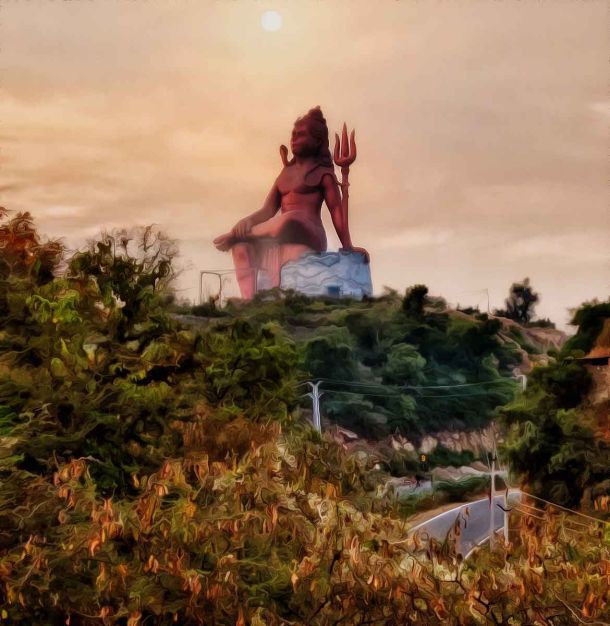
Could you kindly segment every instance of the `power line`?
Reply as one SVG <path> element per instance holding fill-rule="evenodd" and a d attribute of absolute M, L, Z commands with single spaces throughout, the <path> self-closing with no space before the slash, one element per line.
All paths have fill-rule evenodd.
<path fill-rule="evenodd" d="M 403 390 L 412 390 L 416 391 L 434 389 L 445 389 L 466 388 L 489 385 L 500 384 L 505 384 L 513 379 L 501 378 L 493 380 L 468 383 L 459 383 L 447 385 L 403 385 L 394 388 L 397 393 Z M 365 383 L 357 381 L 350 381 L 322 378 L 317 378 L 314 380 L 326 383 L 344 385 L 355 387 L 363 387 L 387 390 L 389 388 L 379 383 Z M 449 397 L 447 396 L 438 396 L 441 397 Z"/>
<path fill-rule="evenodd" d="M 323 395 L 319 387 L 324 383 L 331 386 L 346 385 L 353 389 L 324 389 L 337 394 L 341 394 L 383 398 L 400 398 L 404 390 L 418 391 L 432 389 L 443 389 L 468 388 L 493 384 L 505 384 L 509 379 L 505 378 L 488 381 L 482 381 L 475 383 L 460 383 L 453 385 L 418 386 L 406 385 L 394 389 L 375 383 L 364 383 L 356 381 L 348 381 L 323 378 L 301 381 L 295 384 L 295 390 L 304 385 L 309 385 L 312 389 L 311 393 L 301 394 L 301 397 L 310 397 L 313 402 L 314 425 L 317 430 L 321 432 L 320 397 Z M 479 392 L 473 389 L 474 393 L 445 394 L 437 395 L 429 395 L 418 393 L 417 400 L 425 399 L 468 398 L 479 397 L 487 392 L 483 389 Z"/>
<path fill-rule="evenodd" d="M 487 381 L 483 381 L 470 383 L 460 383 L 445 385 L 403 385 L 398 387 L 397 389 L 408 389 L 412 390 L 427 389 L 448 389 L 460 387 L 466 387 L 479 386 L 491 384 L 503 384 L 512 379 L 504 378 Z M 364 383 L 357 381 L 349 381 L 321 378 L 317 379 L 323 382 L 365 386 L 373 386 L 382 387 L 382 385 L 375 383 Z"/>
<path fill-rule="evenodd" d="M 325 391 L 329 391 L 338 394 L 357 395 L 369 397 L 376 397 L 399 398 L 403 396 L 399 391 L 393 392 L 380 393 L 363 390 L 358 391 L 343 389 L 333 389 L 325 388 Z M 436 399 L 459 398 L 479 397 L 484 394 L 478 393 L 465 393 L 463 394 L 428 395 L 418 395 L 416 399 Z"/>
<path fill-rule="evenodd" d="M 525 495 L 533 499 L 540 501 L 557 508 L 565 511 L 569 513 L 583 517 L 604 525 L 610 525 L 609 521 L 599 519 L 583 513 L 563 506 L 555 503 L 533 495 L 529 493 L 522 491 Z"/>

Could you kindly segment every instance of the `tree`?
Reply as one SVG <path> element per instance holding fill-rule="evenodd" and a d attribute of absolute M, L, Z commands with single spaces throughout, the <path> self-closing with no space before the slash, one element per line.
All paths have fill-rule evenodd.
<path fill-rule="evenodd" d="M 303 366 L 306 372 L 313 378 L 323 378 L 339 380 L 358 380 L 358 366 L 353 354 L 353 340 L 347 329 L 334 326 L 329 326 L 322 329 L 311 339 L 306 342 L 303 349 Z"/>
<path fill-rule="evenodd" d="M 549 498 L 556 503 L 572 507 L 580 503 L 586 491 L 607 478 L 607 465 L 610 458 L 610 449 L 605 442 L 595 439 L 595 425 L 591 415 L 583 405 L 591 385 L 591 376 L 579 362 L 570 360 L 535 368 L 530 376 L 527 392 L 499 412 L 508 429 L 508 437 L 504 448 L 513 471 L 519 473 L 532 492 L 537 495 Z"/>
<path fill-rule="evenodd" d="M 86 281 L 93 279 L 97 285 L 104 305 L 114 311 L 119 339 L 123 339 L 136 323 L 143 320 L 153 307 L 159 304 L 160 299 L 170 296 L 172 283 L 176 277 L 174 261 L 178 254 L 176 242 L 154 226 L 147 226 L 128 229 L 118 229 L 103 233 L 99 240 L 90 241 L 87 250 L 76 253 L 69 261 L 69 276 L 76 280 Z"/>
<path fill-rule="evenodd" d="M 562 354 L 568 354 L 572 351 L 577 350 L 588 352 L 594 347 L 595 343 L 603 329 L 605 321 L 610 318 L 610 301 L 604 302 L 593 301 L 582 304 L 573 314 L 570 324 L 578 327 L 577 333 L 572 337 L 569 338 L 562 350 Z"/>
<path fill-rule="evenodd" d="M 382 370 L 382 380 L 384 384 L 397 385 L 415 385 L 421 383 L 425 378 L 423 371 L 426 365 L 426 361 L 417 350 L 414 346 L 403 343 L 392 346 L 388 353 L 388 360 Z"/>
<path fill-rule="evenodd" d="M 402 308 L 406 315 L 415 319 L 422 320 L 424 313 L 424 305 L 427 303 L 428 287 L 422 284 L 418 284 L 411 287 L 407 290 L 402 302 Z"/>
<path fill-rule="evenodd" d="M 539 295 L 533 291 L 528 278 L 525 278 L 521 283 L 513 283 L 510 289 L 509 296 L 505 301 L 506 310 L 499 309 L 495 311 L 496 315 L 517 321 L 522 324 L 526 324 L 530 322 L 534 316 L 534 309 L 539 300 Z"/>

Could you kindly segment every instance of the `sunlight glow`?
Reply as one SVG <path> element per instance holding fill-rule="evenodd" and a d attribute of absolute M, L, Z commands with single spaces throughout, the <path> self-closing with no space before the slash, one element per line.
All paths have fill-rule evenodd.
<path fill-rule="evenodd" d="M 282 16 L 276 11 L 271 10 L 265 12 L 261 17 L 261 24 L 264 30 L 271 32 L 277 31 L 281 28 L 282 24 Z"/>

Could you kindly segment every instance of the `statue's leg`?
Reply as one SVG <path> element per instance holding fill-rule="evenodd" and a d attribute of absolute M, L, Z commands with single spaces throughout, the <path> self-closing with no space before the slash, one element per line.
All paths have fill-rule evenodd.
<path fill-rule="evenodd" d="M 252 228 L 249 235 L 253 238 L 267 238 L 274 239 L 283 244 L 288 243 L 293 243 L 305 245 L 314 250 L 323 250 L 326 246 L 325 238 L 321 224 L 318 226 L 316 222 L 311 220 L 301 218 L 289 213 L 287 213 L 257 225 Z"/>
<path fill-rule="evenodd" d="M 288 262 L 298 260 L 306 253 L 315 252 L 312 248 L 306 245 L 302 244 L 283 244 L 281 247 L 281 266 Z"/>
<path fill-rule="evenodd" d="M 256 290 L 256 252 L 253 244 L 241 242 L 233 245 L 231 249 L 238 282 L 242 298 L 248 300 L 253 298 Z"/>

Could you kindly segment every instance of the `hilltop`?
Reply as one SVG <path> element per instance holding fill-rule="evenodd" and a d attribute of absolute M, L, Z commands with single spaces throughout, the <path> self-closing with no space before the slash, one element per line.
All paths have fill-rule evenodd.
<path fill-rule="evenodd" d="M 254 323 L 273 322 L 296 344 L 302 380 L 323 380 L 323 412 L 328 424 L 336 424 L 369 439 L 382 439 L 397 433 L 419 443 L 426 434 L 447 431 L 466 431 L 488 427 L 493 418 L 495 409 L 511 400 L 518 386 L 513 374 L 528 374 L 535 365 L 549 363 L 567 340 L 564 332 L 551 328 L 527 327 L 509 319 L 478 312 L 467 312 L 451 309 L 442 298 L 429 296 L 423 285 L 407 289 L 404 297 L 391 290 L 381 297 L 363 300 L 313 299 L 295 293 L 269 292 L 250 302 L 232 301 L 220 311 L 209 305 L 181 310 L 180 319 L 196 326 L 224 325 L 228 320 L 245 319 Z"/>

